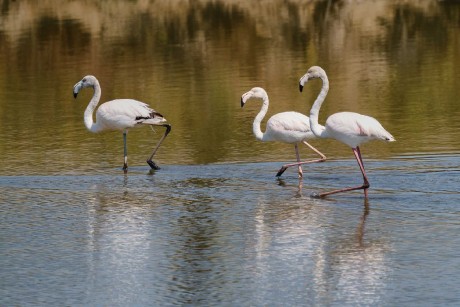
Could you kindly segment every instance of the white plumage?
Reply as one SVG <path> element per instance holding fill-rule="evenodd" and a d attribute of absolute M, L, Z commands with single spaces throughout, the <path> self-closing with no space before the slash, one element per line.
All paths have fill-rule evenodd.
<path fill-rule="evenodd" d="M 379 122 L 373 117 L 351 112 L 340 112 L 332 115 L 327 118 L 325 126 L 326 133 L 328 133 L 332 137 L 344 143 L 352 148 L 358 147 L 361 144 L 369 141 L 378 139 L 386 141 L 390 141 L 394 140 L 393 136 L 387 132 Z"/>
<path fill-rule="evenodd" d="M 278 141 L 288 143 L 296 143 L 300 142 L 304 140 L 311 139 L 315 137 L 311 131 L 309 125 L 309 121 L 308 117 L 300 113 L 291 111 L 287 112 L 278 113 L 274 115 L 267 121 L 266 128 L 262 141 Z"/>
<path fill-rule="evenodd" d="M 347 188 L 333 191 L 316 195 L 320 197 L 341 192 L 363 189 L 366 197 L 369 186 L 369 182 L 365 172 L 359 145 L 370 140 L 381 140 L 390 142 L 395 141 L 394 137 L 387 131 L 383 127 L 376 119 L 372 117 L 351 112 L 344 112 L 336 113 L 328 117 L 325 126 L 318 125 L 318 117 L 320 108 L 326 97 L 329 87 L 329 82 L 326 73 L 321 67 L 312 66 L 305 75 L 300 78 L 299 87 L 301 92 L 305 83 L 311 79 L 320 78 L 323 83 L 322 88 L 310 111 L 310 126 L 316 137 L 323 138 L 333 138 L 351 147 L 356 158 L 362 173 L 364 181 L 362 186 Z"/>
<path fill-rule="evenodd" d="M 94 129 L 99 130 L 97 132 L 105 130 L 123 130 L 134 127 L 140 124 L 159 124 L 167 121 L 161 115 L 152 109 L 146 104 L 136 100 L 128 99 L 118 99 L 116 100 L 108 101 L 99 107 L 96 113 L 96 124 Z"/>
<path fill-rule="evenodd" d="M 305 141 L 315 137 L 310 128 L 309 118 L 306 116 L 300 113 L 292 111 L 284 112 L 273 115 L 267 122 L 265 132 L 261 132 L 261 122 L 268 111 L 269 103 L 268 95 L 264 89 L 259 87 L 255 87 L 241 96 L 241 107 L 243 107 L 249 98 L 257 98 L 262 99 L 263 103 L 260 111 L 253 122 L 253 132 L 256 138 L 261 141 L 277 141 L 287 143 L 294 144 L 297 158 L 297 163 L 287 164 L 280 169 L 276 176 L 281 176 L 284 171 L 289 167 L 294 166 L 298 166 L 299 177 L 303 177 L 302 164 L 325 161 L 326 157 L 315 148 Z M 301 162 L 299 157 L 298 146 L 300 142 L 304 143 L 314 151 L 321 157 L 320 159 Z"/>
<path fill-rule="evenodd" d="M 152 160 L 153 157 L 166 136 L 167 136 L 171 129 L 170 125 L 166 123 L 166 119 L 162 115 L 151 108 L 145 103 L 132 99 L 118 99 L 109 101 L 102 104 L 96 111 L 96 122 L 93 121 L 93 113 L 100 100 L 101 94 L 101 88 L 98 81 L 94 76 L 88 75 L 74 85 L 73 93 L 76 98 L 80 90 L 87 87 L 92 87 L 94 90 L 94 94 L 84 113 L 84 122 L 86 127 L 89 131 L 97 133 L 106 130 L 119 130 L 123 132 L 124 146 L 124 163 L 123 170 L 127 171 L 127 154 L 126 137 L 128 129 L 140 125 L 145 125 L 164 126 L 166 129 L 165 133 L 158 143 L 147 162 L 153 169 L 160 169 Z"/>

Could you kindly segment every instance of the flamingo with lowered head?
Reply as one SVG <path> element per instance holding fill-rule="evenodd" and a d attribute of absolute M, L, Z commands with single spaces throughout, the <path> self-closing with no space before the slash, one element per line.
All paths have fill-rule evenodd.
<path fill-rule="evenodd" d="M 325 72 L 320 66 L 313 66 L 308 69 L 306 74 L 300 78 L 299 85 L 299 90 L 302 92 L 304 86 L 309 80 L 318 78 L 322 80 L 322 88 L 311 109 L 310 114 L 310 126 L 315 136 L 319 138 L 330 138 L 335 139 L 351 147 L 360 168 L 364 181 L 361 186 L 351 187 L 318 194 L 312 194 L 313 197 L 321 197 L 342 192 L 363 189 L 366 198 L 368 196 L 368 189 L 370 185 L 366 175 L 359 145 L 365 142 L 373 140 L 381 140 L 389 142 L 395 141 L 395 138 L 387 131 L 383 127 L 375 118 L 368 116 L 352 112 L 341 112 L 331 115 L 327 118 L 325 126 L 318 125 L 318 117 L 321 106 L 325 99 L 329 89 L 329 82 Z"/>
<path fill-rule="evenodd" d="M 283 165 L 276 175 L 277 177 L 281 176 L 288 167 L 298 166 L 299 179 L 303 177 L 302 165 L 307 163 L 322 162 L 326 160 L 326 156 L 305 141 L 315 137 L 310 128 L 309 119 L 308 117 L 300 113 L 292 111 L 279 113 L 272 116 L 267 122 L 265 132 L 261 132 L 261 122 L 268 110 L 269 104 L 268 96 L 265 90 L 259 87 L 255 87 L 241 96 L 241 108 L 245 105 L 246 101 L 253 97 L 262 99 L 263 103 L 260 111 L 253 122 L 253 132 L 256 138 L 261 141 L 277 141 L 287 143 L 294 144 L 297 158 L 297 162 L 289 164 Z M 320 156 L 320 159 L 305 161 L 301 162 L 298 147 L 298 143 L 303 142 L 306 145 Z"/>
<path fill-rule="evenodd" d="M 102 104 L 96 111 L 96 122 L 93 122 L 93 112 L 98 104 L 101 96 L 101 88 L 98 81 L 94 76 L 88 75 L 74 85 L 73 92 L 75 99 L 82 88 L 92 87 L 94 90 L 94 94 L 84 113 L 84 122 L 87 129 L 92 132 L 96 133 L 105 130 L 118 130 L 123 131 L 124 151 L 124 161 L 123 170 L 127 173 L 127 146 L 126 141 L 128 129 L 141 125 L 162 126 L 166 128 L 165 133 L 158 142 L 152 154 L 147 161 L 151 168 L 156 170 L 160 168 L 151 160 L 161 144 L 171 130 L 171 125 L 166 123 L 166 119 L 162 115 L 151 108 L 145 103 L 132 99 L 118 99 L 109 101 Z"/>

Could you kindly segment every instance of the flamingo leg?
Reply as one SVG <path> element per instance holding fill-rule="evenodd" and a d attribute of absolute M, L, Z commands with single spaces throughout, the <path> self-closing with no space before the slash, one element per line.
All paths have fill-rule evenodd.
<path fill-rule="evenodd" d="M 305 141 L 301 141 L 321 157 L 320 159 L 310 160 L 300 162 L 300 158 L 298 152 L 298 147 L 296 143 L 296 145 L 297 163 L 295 163 L 283 165 L 276 175 L 278 177 L 280 177 L 284 172 L 287 168 L 298 165 L 300 170 L 299 171 L 299 177 L 301 177 L 300 175 L 301 169 L 301 165 L 306 164 L 312 163 L 323 162 L 326 160 L 326 156 L 323 154 L 318 150 L 307 142 Z"/>
<path fill-rule="evenodd" d="M 314 193 L 313 192 L 312 197 L 319 198 L 338 193 L 350 191 L 363 189 L 366 199 L 368 196 L 368 191 L 367 191 L 370 186 L 368 179 L 365 172 L 364 166 L 361 155 L 359 147 L 355 147 L 357 148 L 352 148 L 354 154 L 359 166 L 362 173 L 364 183 L 360 186 L 346 188 L 323 193 L 319 194 Z"/>
<path fill-rule="evenodd" d="M 297 162 L 299 163 L 298 166 L 298 173 L 299 178 L 303 178 L 303 172 L 302 167 L 300 163 L 300 156 L 299 152 L 298 145 L 296 142 L 295 147 Z"/>
<path fill-rule="evenodd" d="M 361 152 L 359 147 L 360 146 L 356 147 L 356 150 L 358 154 L 359 158 L 359 159 L 361 162 L 362 169 L 364 170 L 364 165 L 363 160 L 361 154 Z"/>
<path fill-rule="evenodd" d="M 363 176 L 363 180 L 364 192 L 366 199 L 368 196 L 368 189 L 370 185 L 367 177 L 365 172 L 363 158 L 362 160 L 361 152 L 359 146 L 357 146 L 356 149 L 356 151 L 358 155 L 357 159 Z M 359 156 L 359 160 L 358 158 Z M 356 157 L 356 154 L 355 155 Z"/>
<path fill-rule="evenodd" d="M 123 133 L 124 150 L 124 161 L 123 170 L 126 174 L 128 166 L 127 163 L 127 131 L 126 129 Z"/>
<path fill-rule="evenodd" d="M 147 162 L 152 169 L 157 170 L 161 168 L 153 161 L 152 160 L 153 157 L 159 148 L 161 144 L 164 140 L 171 130 L 171 125 L 167 124 L 160 125 L 163 126 L 166 128 L 165 134 L 162 137 L 158 142 Z"/>

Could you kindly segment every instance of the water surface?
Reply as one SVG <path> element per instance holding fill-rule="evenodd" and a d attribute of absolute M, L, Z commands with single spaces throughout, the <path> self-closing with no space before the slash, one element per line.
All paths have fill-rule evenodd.
<path fill-rule="evenodd" d="M 2 269 L 2 304 L 99 304 L 212 305 L 351 305 L 450 304 L 458 303 L 458 218 L 456 177 L 460 173 L 458 156 L 396 157 L 390 161 L 368 161 L 367 166 L 375 187 L 366 201 L 359 192 L 323 200 L 310 199 L 309 193 L 333 185 L 340 186 L 350 181 L 349 161 L 329 162 L 329 172 L 320 165 L 312 166 L 300 187 L 294 173 L 280 182 L 266 175 L 279 167 L 276 163 L 228 164 L 193 166 L 168 166 L 152 176 L 140 167 L 123 176 L 118 169 L 106 170 L 105 174 L 48 176 L 4 176 L 0 178 L 1 193 L 4 200 L 1 205 Z M 406 170 L 395 174 L 398 169 Z"/>

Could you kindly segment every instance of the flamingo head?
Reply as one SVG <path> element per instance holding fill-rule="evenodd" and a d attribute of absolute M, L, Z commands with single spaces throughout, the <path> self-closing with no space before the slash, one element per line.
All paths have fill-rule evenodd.
<path fill-rule="evenodd" d="M 301 93 L 306 82 L 307 83 L 310 79 L 314 79 L 319 78 L 323 79 L 326 77 L 326 73 L 325 72 L 321 67 L 317 66 L 314 66 L 310 67 L 305 75 L 300 78 L 299 83 L 299 90 Z"/>
<path fill-rule="evenodd" d="M 253 98 L 251 97 L 263 99 L 265 100 L 268 96 L 266 92 L 263 88 L 259 87 L 254 87 L 249 91 L 245 93 L 241 96 L 241 107 L 243 107 L 248 99 Z"/>
<path fill-rule="evenodd" d="M 80 90 L 87 87 L 93 87 L 93 89 L 95 85 L 98 84 L 98 80 L 94 76 L 90 75 L 88 75 L 84 77 L 84 78 L 74 85 L 73 92 L 74 98 L 76 98 Z"/>

